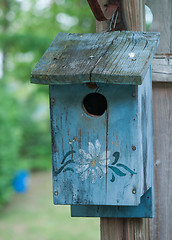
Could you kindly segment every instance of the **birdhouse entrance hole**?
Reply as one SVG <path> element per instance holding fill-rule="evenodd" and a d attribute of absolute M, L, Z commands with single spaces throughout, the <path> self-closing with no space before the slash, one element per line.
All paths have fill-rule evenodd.
<path fill-rule="evenodd" d="M 95 117 L 98 117 L 104 114 L 104 113 L 107 108 L 107 102 L 106 97 L 99 93 L 91 93 L 87 95 L 86 95 L 84 99 L 83 100 L 83 108 L 87 115 Z"/>

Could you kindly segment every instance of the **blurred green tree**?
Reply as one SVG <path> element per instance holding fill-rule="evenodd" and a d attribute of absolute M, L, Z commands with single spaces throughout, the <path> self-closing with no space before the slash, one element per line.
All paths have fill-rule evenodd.
<path fill-rule="evenodd" d="M 8 200 L 12 193 L 12 190 L 11 183 L 16 170 L 16 166 L 19 159 L 19 151 L 21 144 L 21 130 L 19 126 L 19 121 L 20 116 L 17 102 L 13 95 L 6 88 L 3 83 L 1 83 L 0 94 L 0 101 L 1 105 L 0 112 L 0 206 Z"/>
<path fill-rule="evenodd" d="M 33 170 L 48 169 L 51 165 L 50 130 L 49 115 L 48 90 L 48 86 L 38 86 L 30 84 L 30 73 L 58 32 L 78 32 L 82 33 L 95 31 L 95 22 L 86 0 L 0 0 L 0 56 L 4 63 L 0 65 L 0 71 L 4 72 L 1 79 L 0 98 L 1 109 L 0 114 L 1 127 L 0 125 L 0 162 L 1 166 L 0 177 L 0 195 L 1 193 L 1 184 L 4 184 L 10 188 L 10 182 L 17 168 L 27 168 Z M 6 174 L 1 170 L 6 168 Z"/>

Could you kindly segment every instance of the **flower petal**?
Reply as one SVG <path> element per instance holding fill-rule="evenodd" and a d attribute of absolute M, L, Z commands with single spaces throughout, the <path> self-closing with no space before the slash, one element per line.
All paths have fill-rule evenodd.
<path fill-rule="evenodd" d="M 92 169 L 91 180 L 92 183 L 95 183 L 96 181 L 97 176 L 95 171 L 96 170 Z"/>
<path fill-rule="evenodd" d="M 92 157 L 95 157 L 95 149 L 94 145 L 90 142 L 88 143 L 88 147 L 89 155 L 90 153 Z"/>
<path fill-rule="evenodd" d="M 91 169 L 88 169 L 80 175 L 81 179 L 81 181 L 85 181 L 89 176 L 91 171 Z"/>
<path fill-rule="evenodd" d="M 90 154 L 85 152 L 85 150 L 81 149 L 79 149 L 79 153 L 81 154 L 83 158 L 88 159 L 92 159 L 91 155 Z"/>
<path fill-rule="evenodd" d="M 99 166 L 99 167 L 103 172 L 104 173 L 106 174 L 107 170 L 106 172 L 106 167 L 102 165 L 103 166 Z"/>
<path fill-rule="evenodd" d="M 100 179 L 104 176 L 103 175 L 102 170 L 98 167 L 96 167 L 97 172 Z"/>
<path fill-rule="evenodd" d="M 109 165 L 110 163 L 110 159 L 107 159 L 107 162 L 106 159 L 104 160 L 98 162 L 102 165 L 107 165 L 105 164 Z"/>
<path fill-rule="evenodd" d="M 108 151 L 107 150 L 107 154 L 106 151 L 104 151 L 100 156 L 100 160 L 103 160 L 110 157 L 110 153 L 112 152 Z"/>
<path fill-rule="evenodd" d="M 100 155 L 101 145 L 98 139 L 95 141 L 96 155 L 97 156 L 99 156 Z"/>
<path fill-rule="evenodd" d="M 80 155 L 75 159 L 75 162 L 79 165 L 85 165 L 89 164 L 91 160 L 89 160 L 82 157 L 84 156 Z"/>
<path fill-rule="evenodd" d="M 76 173 L 81 173 L 85 171 L 89 166 L 89 164 L 85 165 L 78 165 L 75 167 L 76 171 Z"/>

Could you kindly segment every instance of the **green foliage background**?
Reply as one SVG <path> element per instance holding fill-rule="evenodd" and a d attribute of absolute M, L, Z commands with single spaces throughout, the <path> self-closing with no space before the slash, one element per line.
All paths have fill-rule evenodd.
<path fill-rule="evenodd" d="M 0 0 L 0 52 L 3 56 L 3 65 L 0 66 L 3 70 L 3 75 L 0 80 L 0 206 L 7 201 L 12 193 L 11 183 L 17 169 L 43 170 L 51 168 L 51 153 L 50 132 L 49 113 L 48 90 L 48 86 L 30 85 L 30 73 L 43 54 L 57 34 L 59 32 L 95 32 L 95 22 L 86 0 Z"/>

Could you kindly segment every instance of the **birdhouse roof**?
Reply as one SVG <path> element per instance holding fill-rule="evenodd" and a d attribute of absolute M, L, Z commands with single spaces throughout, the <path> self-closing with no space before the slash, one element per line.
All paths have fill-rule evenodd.
<path fill-rule="evenodd" d="M 130 84 L 137 85 L 142 84 L 142 82 L 150 65 L 158 45 L 159 39 L 159 33 L 122 31 L 122 32 L 117 31 L 115 32 L 94 33 L 86 34 L 79 34 L 59 33 L 34 69 L 31 74 L 31 82 L 39 84 L 74 84 L 79 83 L 94 82 L 118 84 Z"/>

